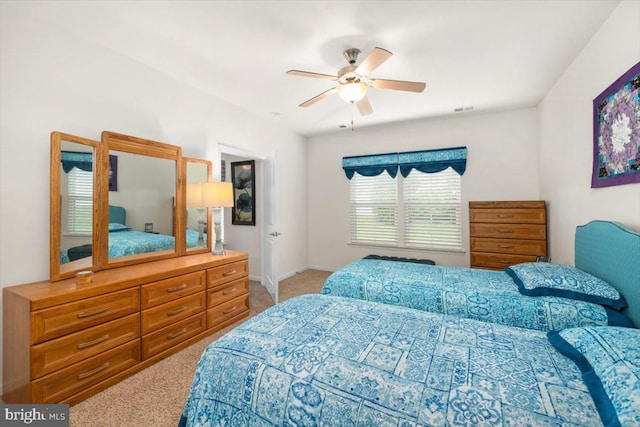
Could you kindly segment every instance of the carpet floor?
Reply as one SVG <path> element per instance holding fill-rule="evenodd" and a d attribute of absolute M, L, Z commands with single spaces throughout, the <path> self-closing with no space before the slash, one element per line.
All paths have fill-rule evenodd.
<path fill-rule="evenodd" d="M 206 346 L 242 322 L 241 321 L 211 335 L 183 350 L 159 362 L 70 408 L 70 427 L 145 427 L 149 426 L 168 427 L 175 427 L 179 421 L 191 384 L 196 365 Z M 314 270 L 306 270 L 279 283 L 279 297 L 280 301 L 299 295 L 319 292 L 329 272 Z M 250 282 L 250 318 L 274 305 L 271 298 L 264 287 L 256 282 Z"/>

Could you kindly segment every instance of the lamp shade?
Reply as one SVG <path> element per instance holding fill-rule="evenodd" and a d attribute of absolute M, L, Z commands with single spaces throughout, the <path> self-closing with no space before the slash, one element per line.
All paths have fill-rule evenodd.
<path fill-rule="evenodd" d="M 202 183 L 202 202 L 205 207 L 233 207 L 233 187 L 231 182 L 208 182 L 206 183 Z"/>
<path fill-rule="evenodd" d="M 203 208 L 208 206 L 203 204 L 203 190 L 202 192 L 203 182 L 199 182 L 197 183 L 188 183 L 186 189 L 186 203 L 188 207 L 197 208 Z"/>
<path fill-rule="evenodd" d="M 367 90 L 367 86 L 363 83 L 347 83 L 342 85 L 341 85 L 336 88 L 340 97 L 347 102 L 354 103 L 360 101 L 366 94 Z"/>

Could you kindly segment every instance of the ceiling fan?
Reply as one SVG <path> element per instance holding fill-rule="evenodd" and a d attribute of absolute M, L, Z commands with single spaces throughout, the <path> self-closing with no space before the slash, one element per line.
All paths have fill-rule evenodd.
<path fill-rule="evenodd" d="M 420 93 L 425 89 L 426 84 L 422 82 L 417 82 L 370 78 L 369 74 L 391 57 L 392 53 L 379 47 L 375 47 L 360 64 L 356 66 L 357 59 L 361 51 L 355 47 L 345 50 L 343 54 L 348 61 L 349 65 L 339 69 L 337 75 L 333 75 L 296 70 L 287 71 L 288 75 L 318 78 L 335 81 L 340 84 L 300 104 L 300 107 L 307 107 L 337 92 L 343 100 L 355 104 L 362 115 L 370 115 L 373 111 L 366 94 L 369 87 L 380 89 L 386 89 L 406 91 Z"/>

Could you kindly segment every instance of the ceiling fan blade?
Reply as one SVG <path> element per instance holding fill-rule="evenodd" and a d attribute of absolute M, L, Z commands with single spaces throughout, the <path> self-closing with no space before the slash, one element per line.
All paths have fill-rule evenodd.
<path fill-rule="evenodd" d="M 392 53 L 384 49 L 377 47 L 375 47 L 356 69 L 354 73 L 367 76 L 393 55 Z"/>
<path fill-rule="evenodd" d="M 379 89 L 386 89 L 416 92 L 418 93 L 423 92 L 426 86 L 426 83 L 422 82 L 400 81 L 398 80 L 376 79 L 372 81 L 372 86 Z"/>
<path fill-rule="evenodd" d="M 370 103 L 367 96 L 365 95 L 361 100 L 356 103 L 356 105 L 361 115 L 368 115 L 372 113 L 373 111 Z"/>
<path fill-rule="evenodd" d="M 312 98 L 306 101 L 299 105 L 301 107 L 307 107 L 331 95 L 337 92 L 335 87 L 319 94 Z"/>
<path fill-rule="evenodd" d="M 333 75 L 303 71 L 297 70 L 290 70 L 285 74 L 292 75 L 306 77 L 320 78 L 322 79 L 333 80 L 337 80 L 337 76 Z"/>

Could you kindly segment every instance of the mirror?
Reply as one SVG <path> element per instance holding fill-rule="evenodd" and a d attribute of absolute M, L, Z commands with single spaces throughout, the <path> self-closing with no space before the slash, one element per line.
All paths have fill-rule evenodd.
<path fill-rule="evenodd" d="M 183 158 L 184 164 L 186 188 L 186 207 L 185 216 L 186 224 L 185 228 L 186 232 L 186 251 L 188 254 L 208 251 L 211 247 L 211 234 L 208 230 L 208 224 L 211 224 L 211 213 L 208 208 L 202 207 L 200 201 L 198 183 L 211 181 L 212 171 L 211 161 L 189 158 Z"/>
<path fill-rule="evenodd" d="M 59 132 L 52 132 L 51 137 L 50 223 L 50 276 L 52 281 L 74 276 L 77 271 L 94 269 L 93 248 L 97 218 L 93 195 L 97 195 L 96 162 L 98 142 Z"/>
<path fill-rule="evenodd" d="M 181 166 L 180 147 L 109 132 L 102 132 L 103 154 L 101 161 L 103 171 L 108 171 L 105 178 L 101 182 L 103 193 L 109 195 L 101 200 L 101 211 L 106 222 L 100 224 L 100 235 L 108 238 L 100 240 L 101 248 L 99 265 L 112 267 L 176 256 L 184 246 L 184 231 L 177 226 L 182 223 L 183 211 L 175 206 L 184 206 L 182 193 L 178 189 Z"/>

